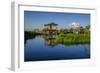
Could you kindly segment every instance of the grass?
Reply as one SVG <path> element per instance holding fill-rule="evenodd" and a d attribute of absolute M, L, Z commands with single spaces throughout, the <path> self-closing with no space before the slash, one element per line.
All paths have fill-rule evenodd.
<path fill-rule="evenodd" d="M 90 43 L 90 34 L 77 34 L 69 33 L 67 34 L 62 34 L 58 35 L 55 39 L 56 44 L 57 43 L 70 44 L 79 44 Z"/>
<path fill-rule="evenodd" d="M 90 34 L 89 33 L 87 34 L 88 33 L 80 34 L 69 33 L 65 34 L 60 34 L 56 36 L 57 37 L 53 39 L 54 43 L 53 41 L 54 44 L 59 44 L 60 43 L 65 45 L 69 45 L 80 44 L 85 44 L 90 43 Z M 37 35 L 41 35 L 42 34 L 38 33 L 30 31 L 25 31 L 24 34 L 25 32 L 24 38 L 25 36 L 25 42 L 28 38 L 29 39 L 35 38 Z"/>

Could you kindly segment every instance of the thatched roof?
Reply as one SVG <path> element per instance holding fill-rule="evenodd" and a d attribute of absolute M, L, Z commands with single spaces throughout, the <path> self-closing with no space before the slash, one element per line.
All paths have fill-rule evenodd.
<path fill-rule="evenodd" d="M 57 26 L 59 24 L 52 23 L 48 23 L 50 24 L 44 24 L 44 26 L 53 25 L 53 26 Z"/>

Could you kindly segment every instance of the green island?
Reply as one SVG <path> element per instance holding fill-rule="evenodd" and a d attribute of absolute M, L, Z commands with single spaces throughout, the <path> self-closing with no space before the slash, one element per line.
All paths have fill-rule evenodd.
<path fill-rule="evenodd" d="M 66 45 L 81 44 L 90 44 L 90 26 L 89 25 L 84 28 L 82 27 L 78 27 L 77 29 L 73 29 L 73 31 L 71 27 L 70 31 L 67 29 L 63 29 L 59 30 L 55 28 L 57 25 L 58 24 L 50 23 L 51 24 L 46 25 L 48 24 L 44 25 L 45 26 L 47 27 L 42 30 L 40 32 L 38 28 L 38 31 L 24 31 L 25 43 L 27 39 L 31 39 L 36 37 L 37 36 L 42 36 L 46 42 L 47 42 L 47 41 L 52 43 L 53 45 L 57 44 L 61 44 L 59 43 Z M 49 26 L 51 27 L 48 27 Z"/>

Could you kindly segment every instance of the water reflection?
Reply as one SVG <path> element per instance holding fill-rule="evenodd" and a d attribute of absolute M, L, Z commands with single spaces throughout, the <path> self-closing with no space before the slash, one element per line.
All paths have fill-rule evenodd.
<path fill-rule="evenodd" d="M 54 42 L 55 37 L 53 36 L 43 36 L 45 43 L 44 41 L 45 45 L 54 46 L 56 45 L 55 40 Z"/>
<path fill-rule="evenodd" d="M 56 60 L 71 59 L 85 59 L 90 58 L 90 44 L 76 44 L 78 45 L 74 44 L 70 45 L 69 44 L 67 45 L 63 43 L 55 43 L 55 40 L 54 35 L 52 39 L 51 36 L 39 36 L 41 35 L 31 38 L 27 39 L 25 45 L 24 56 L 24 60 L 25 62 L 30 61 L 37 61 L 52 60 Z"/>

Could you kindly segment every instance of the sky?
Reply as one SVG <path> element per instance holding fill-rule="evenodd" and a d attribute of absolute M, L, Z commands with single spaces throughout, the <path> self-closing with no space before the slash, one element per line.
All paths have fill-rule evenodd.
<path fill-rule="evenodd" d="M 79 23 L 81 27 L 82 25 L 83 27 L 90 24 L 90 14 L 76 13 L 68 13 L 54 12 L 46 12 L 32 11 L 24 11 L 24 26 L 25 30 L 31 29 L 35 29 L 40 28 L 38 29 L 43 29 L 44 25 L 45 24 L 52 23 L 53 22 L 57 24 L 58 24 L 58 29 L 63 28 L 67 28 L 74 22 L 75 23 Z"/>

